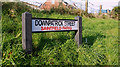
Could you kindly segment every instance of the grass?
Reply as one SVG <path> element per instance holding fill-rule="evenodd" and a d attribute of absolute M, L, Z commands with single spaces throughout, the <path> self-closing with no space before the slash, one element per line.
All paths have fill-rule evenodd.
<path fill-rule="evenodd" d="M 1 46 L 2 42 L 2 31 L 1 33 L 2 29 L 2 24 L 0 19 L 0 67 L 2 64 L 2 44 Z"/>
<path fill-rule="evenodd" d="M 37 33 L 32 33 L 33 52 L 30 54 L 25 54 L 25 53 L 22 48 L 22 23 L 21 14 L 26 11 L 32 13 L 32 16 L 38 18 L 47 18 L 66 19 L 74 19 L 75 15 L 62 14 L 52 13 L 51 14 L 37 11 L 27 7 L 21 8 L 25 5 L 21 5 L 21 3 L 16 4 L 12 3 L 5 3 L 3 4 L 2 23 L 2 65 L 118 65 L 118 21 L 111 19 L 105 19 L 91 18 L 87 18 L 83 17 L 82 20 L 82 25 L 83 29 L 82 33 L 83 37 L 83 44 L 78 48 L 76 43 L 75 42 L 74 38 L 75 32 L 57 32 Z M 15 17 L 10 16 L 11 12 L 7 10 L 9 9 L 12 9 L 15 8 Z M 12 6 L 8 7 L 5 9 L 3 8 L 11 4 L 16 5 L 19 7 Z"/>

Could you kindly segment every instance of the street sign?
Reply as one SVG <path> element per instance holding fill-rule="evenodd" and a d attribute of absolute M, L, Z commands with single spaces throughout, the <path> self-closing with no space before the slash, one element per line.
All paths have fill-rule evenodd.
<path fill-rule="evenodd" d="M 54 32 L 52 31 L 69 31 L 74 30 L 72 31 L 78 30 L 77 23 L 79 22 L 76 20 L 72 20 L 68 19 L 70 20 L 62 19 L 54 19 L 40 18 L 32 18 L 32 32 L 39 32 L 50 31 Z"/>
<path fill-rule="evenodd" d="M 68 19 L 57 19 L 43 18 L 32 18 L 32 14 L 31 14 L 27 12 L 26 12 L 22 14 L 22 46 L 24 50 L 28 53 L 31 53 L 32 51 L 32 33 L 36 33 L 47 32 L 56 32 L 71 31 L 75 31 L 75 40 L 79 47 L 80 44 L 82 44 L 82 17 L 77 16 L 74 20 Z"/>

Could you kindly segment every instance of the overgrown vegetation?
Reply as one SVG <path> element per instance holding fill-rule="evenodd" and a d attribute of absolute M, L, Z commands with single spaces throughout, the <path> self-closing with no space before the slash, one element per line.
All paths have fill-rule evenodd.
<path fill-rule="evenodd" d="M 112 18 L 117 18 L 118 20 L 118 15 L 120 12 L 120 6 L 117 6 L 112 9 L 112 13 L 110 14 L 112 14 Z"/>
<path fill-rule="evenodd" d="M 53 13 L 61 14 L 65 14 L 74 15 L 87 17 L 91 18 L 95 18 L 94 14 L 90 13 L 86 13 L 85 11 L 80 9 L 76 9 L 71 6 L 66 7 L 62 5 L 57 6 L 59 7 L 53 7 L 49 10 L 45 10 L 42 12 L 46 12 L 50 14 Z"/>
<path fill-rule="evenodd" d="M 34 10 L 27 6 L 22 3 L 3 3 L 2 10 L 2 51 L 2 64 L 5 65 L 118 65 L 118 23 L 116 20 L 110 19 L 91 18 L 87 18 L 83 17 L 82 22 L 83 32 L 82 30 L 83 38 L 83 43 L 78 49 L 77 45 L 74 40 L 74 36 L 75 32 L 56 32 L 38 33 L 34 33 L 32 34 L 33 52 L 30 54 L 25 54 L 22 48 L 22 23 L 21 14 L 25 12 L 29 12 L 31 13 L 33 17 L 40 18 L 47 18 L 66 19 L 73 19 L 78 15 L 72 15 L 64 13 L 64 14 L 57 13 L 57 10 L 52 10 L 51 13 L 49 13 L 45 11 L 39 12 L 41 11 Z"/>

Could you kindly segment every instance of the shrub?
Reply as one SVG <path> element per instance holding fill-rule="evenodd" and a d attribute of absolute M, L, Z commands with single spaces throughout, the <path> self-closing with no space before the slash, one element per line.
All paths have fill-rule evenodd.
<path fill-rule="evenodd" d="M 83 16 L 85 13 L 86 12 L 80 9 L 73 9 L 66 7 L 60 6 L 57 8 L 53 7 L 52 9 L 51 7 L 50 13 L 55 13 L 53 12 L 60 14 L 67 14 L 74 15 Z"/>
<path fill-rule="evenodd" d="M 116 18 L 117 18 L 120 11 L 119 8 L 120 10 L 120 6 L 117 6 L 113 8 L 111 13 L 111 17 L 115 19 Z"/>

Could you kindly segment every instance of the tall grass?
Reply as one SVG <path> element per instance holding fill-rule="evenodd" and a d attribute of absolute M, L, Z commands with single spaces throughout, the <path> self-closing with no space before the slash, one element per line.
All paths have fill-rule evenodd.
<path fill-rule="evenodd" d="M 49 13 L 33 10 L 29 7 L 26 6 L 22 3 L 3 3 L 2 23 L 2 52 L 3 50 L 2 57 L 2 64 L 5 65 L 118 65 L 118 30 L 118 22 L 115 20 L 111 19 L 107 20 L 109 19 L 87 18 L 83 17 L 82 22 L 83 32 L 82 30 L 83 40 L 83 44 L 78 48 L 76 43 L 75 42 L 74 38 L 75 32 L 56 32 L 38 33 L 32 33 L 32 37 L 33 51 L 31 54 L 25 54 L 25 53 L 22 48 L 22 23 L 21 14 L 26 11 L 31 13 L 33 17 L 40 18 L 47 18 L 66 19 L 74 19 L 77 15 L 64 14 L 60 14 L 55 12 L 49 14 Z M 8 10 L 14 9 L 13 15 L 15 15 L 14 17 L 10 15 L 10 12 L 12 12 L 7 10 L 10 9 Z"/>

